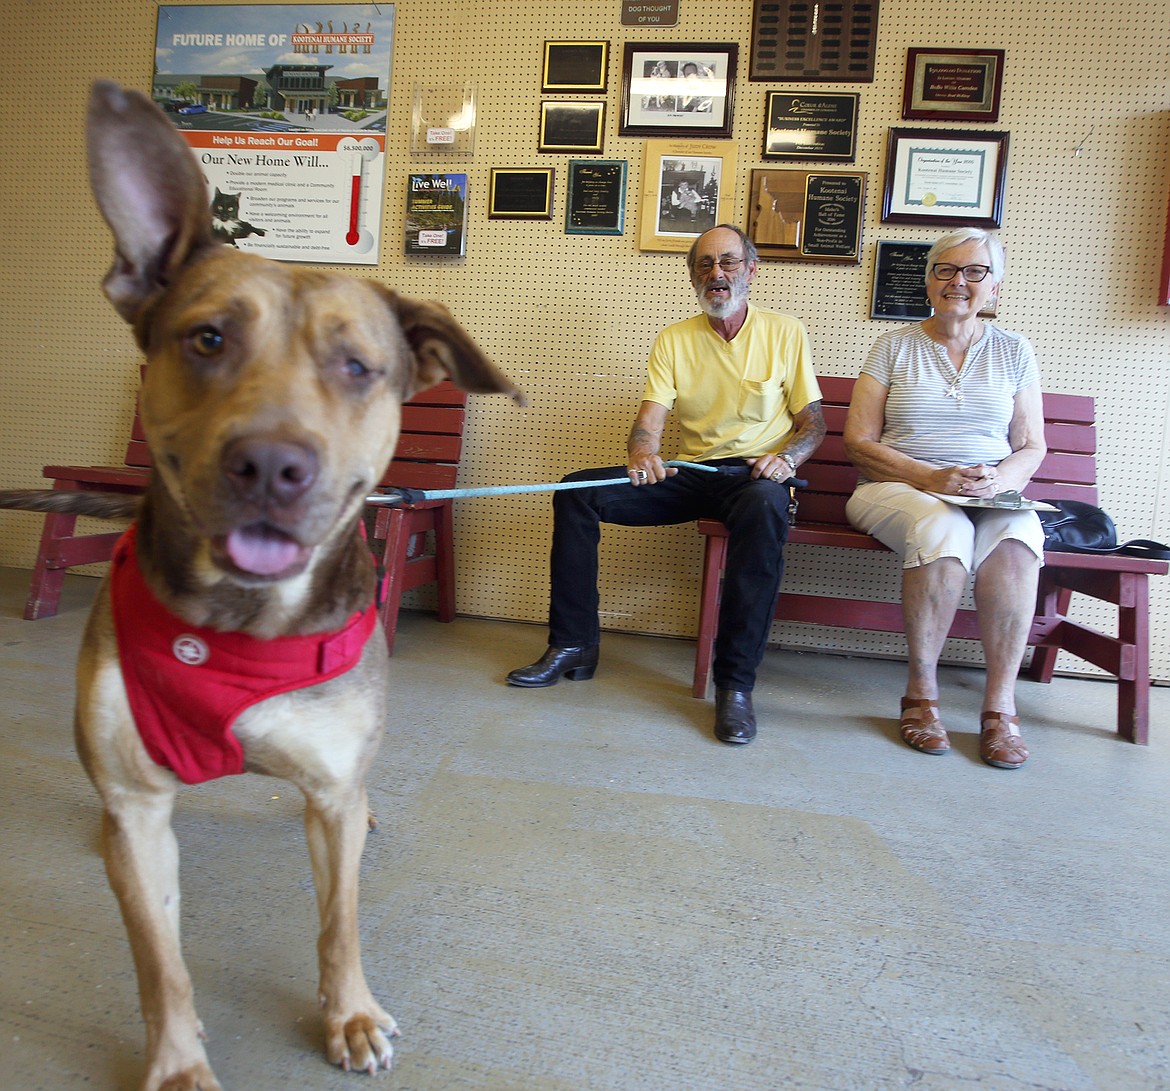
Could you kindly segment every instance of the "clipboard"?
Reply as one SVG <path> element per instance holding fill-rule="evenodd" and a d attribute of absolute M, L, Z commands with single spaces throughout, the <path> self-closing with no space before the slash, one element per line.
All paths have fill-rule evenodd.
<path fill-rule="evenodd" d="M 991 498 L 967 497 L 933 492 L 929 494 L 950 504 L 962 507 L 1007 510 L 1023 510 L 1056 512 L 1060 509 L 1046 502 L 1027 499 L 1010 490 Z"/>

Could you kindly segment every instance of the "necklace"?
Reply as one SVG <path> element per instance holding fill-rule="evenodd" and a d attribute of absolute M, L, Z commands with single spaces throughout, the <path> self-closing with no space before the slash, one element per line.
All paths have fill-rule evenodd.
<path fill-rule="evenodd" d="M 963 394 L 961 387 L 961 370 L 953 364 L 946 347 L 936 341 L 937 356 L 941 375 L 949 384 L 944 394 L 945 397 L 954 400 L 958 408 L 962 408 Z M 964 350 L 964 356 L 963 367 L 972 347 L 981 336 L 983 331 L 982 324 L 978 324 Z"/>

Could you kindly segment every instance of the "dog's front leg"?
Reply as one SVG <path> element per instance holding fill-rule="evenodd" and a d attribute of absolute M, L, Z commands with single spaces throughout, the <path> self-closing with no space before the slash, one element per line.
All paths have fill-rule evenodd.
<path fill-rule="evenodd" d="M 174 1087 L 207 1091 L 220 1091 L 220 1085 L 211 1070 L 202 1041 L 203 1029 L 195 1010 L 192 983 L 182 958 L 180 946 L 178 848 L 171 825 L 174 791 L 121 791 L 107 796 L 102 825 L 103 853 L 110 883 L 119 901 L 136 965 L 142 1010 L 147 1030 L 147 1070 L 143 1082 L 143 1091 Z"/>
<path fill-rule="evenodd" d="M 192 984 L 180 950 L 179 848 L 171 824 L 178 783 L 175 777 L 151 761 L 132 720 L 115 644 L 106 583 L 96 603 L 79 653 L 76 734 L 79 755 L 102 800 L 101 849 L 109 881 L 119 903 L 135 963 L 143 1017 L 147 1031 L 147 1067 L 142 1086 L 145 1091 L 168 1088 L 220 1091 L 202 1043 L 203 1029 L 195 1010 Z"/>
<path fill-rule="evenodd" d="M 368 799 L 364 786 L 360 783 L 345 789 L 333 784 L 328 793 L 306 788 L 305 830 L 312 864 L 321 923 L 319 942 L 320 999 L 324 1014 L 327 1058 L 347 1070 L 356 1069 L 373 1073 L 380 1067 L 391 1068 L 393 1050 L 389 1039 L 399 1034 L 394 1019 L 372 998 L 362 970 L 357 916 L 359 867 L 368 825 Z"/>

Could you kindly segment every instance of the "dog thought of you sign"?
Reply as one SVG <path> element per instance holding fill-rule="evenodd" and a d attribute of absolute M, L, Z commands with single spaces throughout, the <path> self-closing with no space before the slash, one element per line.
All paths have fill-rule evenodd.
<path fill-rule="evenodd" d="M 295 5 L 159 5 L 152 98 L 163 109 L 196 155 L 207 183 L 215 234 L 223 243 L 276 259 L 341 264 L 377 264 L 380 249 L 386 130 L 395 6 L 356 3 L 343 8 Z M 320 18 L 333 12 L 345 18 Z"/>

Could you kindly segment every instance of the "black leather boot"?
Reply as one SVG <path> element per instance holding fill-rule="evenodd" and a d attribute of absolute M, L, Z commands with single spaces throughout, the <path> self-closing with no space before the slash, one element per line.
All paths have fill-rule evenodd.
<path fill-rule="evenodd" d="M 550 645 L 540 659 L 534 663 L 511 671 L 506 678 L 507 684 L 528 688 L 540 688 L 555 685 L 563 675 L 572 680 L 587 680 L 593 677 L 598 661 L 599 645 L 558 648 Z"/>
<path fill-rule="evenodd" d="M 716 689 L 716 717 L 714 729 L 715 736 L 719 741 L 730 744 L 745 744 L 756 738 L 757 728 L 750 693 L 725 689 Z"/>

